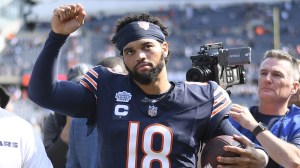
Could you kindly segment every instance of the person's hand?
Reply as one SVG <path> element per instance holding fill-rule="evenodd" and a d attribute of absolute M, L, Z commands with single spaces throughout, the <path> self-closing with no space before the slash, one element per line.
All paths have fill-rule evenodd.
<path fill-rule="evenodd" d="M 268 161 L 268 157 L 266 153 L 263 150 L 255 148 L 253 143 L 246 137 L 245 136 L 241 136 L 233 135 L 234 138 L 245 146 L 245 148 L 243 148 L 232 146 L 225 146 L 223 150 L 228 151 L 236 153 L 240 155 L 240 157 L 220 157 L 222 156 L 217 157 L 218 162 L 219 162 L 223 165 L 218 165 L 218 168 L 244 168 L 242 167 L 249 168 L 262 168 L 266 166 Z M 224 164 L 229 164 L 227 165 Z"/>
<path fill-rule="evenodd" d="M 84 21 L 86 14 L 82 5 L 78 4 L 71 4 L 73 5 L 69 5 L 61 6 L 59 7 L 54 10 L 53 15 L 51 21 L 51 25 L 52 31 L 53 31 L 58 34 L 67 35 L 71 34 L 72 33 L 77 30 L 80 26 L 84 24 Z"/>
<path fill-rule="evenodd" d="M 229 112 L 229 115 L 243 127 L 247 129 L 252 132 L 255 127 L 259 125 L 257 121 L 256 121 L 247 107 L 241 106 L 237 104 L 233 104 Z"/>
<path fill-rule="evenodd" d="M 69 142 L 69 132 L 72 119 L 72 117 L 68 116 L 66 116 L 66 123 L 60 135 L 60 137 L 64 143 L 65 142 L 67 145 Z"/>

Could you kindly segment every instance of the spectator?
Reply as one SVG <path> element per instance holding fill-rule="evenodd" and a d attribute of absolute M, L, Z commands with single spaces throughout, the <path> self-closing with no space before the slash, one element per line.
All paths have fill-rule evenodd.
<path fill-rule="evenodd" d="M 87 136 L 88 130 L 86 126 L 87 120 L 86 118 L 73 118 L 71 123 L 69 135 L 69 152 L 67 160 L 67 168 L 99 168 L 99 156 L 98 135 L 97 130 L 93 129 L 91 133 Z M 98 65 L 102 65 L 103 67 L 107 67 L 117 73 L 125 73 L 126 71 L 123 61 L 120 57 L 107 57 L 100 61 Z"/>
<path fill-rule="evenodd" d="M 123 58 L 128 75 L 114 73 L 101 66 L 95 67 L 86 74 L 79 84 L 67 81 L 56 81 L 52 78 L 55 68 L 60 49 L 69 35 L 83 25 L 86 13 L 82 6 L 78 4 L 56 7 L 51 20 L 51 26 L 52 30 L 34 66 L 29 86 L 29 96 L 33 101 L 42 106 L 66 115 L 70 115 L 74 117 L 87 117 L 89 127 L 96 123 L 98 132 L 100 156 L 100 167 L 196 167 L 197 155 L 201 142 L 208 140 L 217 135 L 226 134 L 240 134 L 232 126 L 227 119 L 231 103 L 227 92 L 214 82 L 203 83 L 193 82 L 168 82 L 166 66 L 169 58 L 169 48 L 166 38 L 168 34 L 167 29 L 159 19 L 147 14 L 128 15 L 117 23 L 116 33 L 112 41 L 117 47 Z M 234 137 L 246 146 L 245 150 L 238 147 L 228 147 L 227 150 L 235 152 L 242 156 L 232 159 L 231 163 L 238 167 L 244 166 L 251 167 L 264 167 L 267 162 L 267 155 L 263 150 L 254 148 L 253 142 L 243 136 Z"/>
<path fill-rule="evenodd" d="M 299 87 L 299 75 L 298 66 L 295 60 L 289 54 L 279 50 L 271 50 L 266 52 L 263 60 L 260 66 L 260 70 L 258 82 L 258 89 L 259 105 L 248 108 L 238 105 L 233 105 L 229 115 L 236 121 L 231 120 L 239 131 L 245 135 L 254 142 L 259 142 L 269 155 L 270 160 L 267 166 L 269 168 L 286 167 L 300 167 L 300 117 L 299 108 L 293 105 L 288 107 L 288 102 L 291 95 L 294 94 Z"/>
<path fill-rule="evenodd" d="M 116 57 L 108 57 L 101 60 L 97 65 L 101 65 L 101 66 L 110 68 L 115 72 L 120 73 L 127 74 L 127 72 L 124 64 L 122 59 L 120 57 L 114 56 Z"/>
<path fill-rule="evenodd" d="M 36 167 L 51 168 L 53 167 L 49 159 L 46 154 L 45 150 L 40 137 L 37 137 L 30 123 L 19 117 L 10 112 L 3 109 L 7 104 L 9 100 L 9 96 L 3 87 L 0 87 L 0 98 L 1 102 L 0 115 L 0 167 L 14 167 L 31 168 Z"/>
<path fill-rule="evenodd" d="M 46 117 L 44 127 L 44 143 L 46 150 L 48 156 L 52 162 L 54 167 L 57 168 L 62 168 L 66 166 L 69 138 L 69 130 L 71 121 L 71 117 L 63 115 L 53 112 Z M 67 76 L 68 81 L 78 82 L 83 76 L 92 66 L 87 64 L 77 64 L 69 69 Z"/>

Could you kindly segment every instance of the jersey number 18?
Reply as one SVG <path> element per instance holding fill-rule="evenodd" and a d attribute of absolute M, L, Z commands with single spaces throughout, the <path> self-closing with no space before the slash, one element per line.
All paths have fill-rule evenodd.
<path fill-rule="evenodd" d="M 171 167 L 171 163 L 169 158 L 168 157 L 170 154 L 172 150 L 173 136 L 172 130 L 169 128 L 161 124 L 151 124 L 144 129 L 142 133 L 141 147 L 143 152 L 144 152 L 144 155 L 141 161 L 140 167 L 145 168 L 150 168 L 153 162 L 159 162 L 161 166 L 161 168 L 169 168 Z M 128 131 L 127 157 L 127 168 L 136 168 L 137 166 L 137 158 L 138 154 L 137 154 L 139 142 L 138 138 L 139 136 L 139 129 L 140 123 L 138 122 L 131 122 L 133 121 L 129 122 Z M 153 147 L 153 142 L 154 135 L 162 136 L 161 137 L 162 141 L 160 150 L 154 150 Z"/>

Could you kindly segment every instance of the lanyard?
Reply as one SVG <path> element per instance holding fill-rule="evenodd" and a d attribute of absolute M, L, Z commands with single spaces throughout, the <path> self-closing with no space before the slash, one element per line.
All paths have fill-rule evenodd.
<path fill-rule="evenodd" d="M 280 137 L 280 136 L 283 126 L 283 122 L 288 112 L 288 110 L 282 118 L 279 126 L 279 130 L 277 136 L 279 139 Z"/>

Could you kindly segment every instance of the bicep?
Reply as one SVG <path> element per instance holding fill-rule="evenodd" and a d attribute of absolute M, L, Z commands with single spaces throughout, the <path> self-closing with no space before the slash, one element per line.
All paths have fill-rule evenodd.
<path fill-rule="evenodd" d="M 47 100 L 45 103 L 46 108 L 48 108 L 58 113 L 74 117 L 86 117 L 88 112 L 91 110 L 91 107 L 96 104 L 96 99 L 91 91 L 90 91 L 80 84 L 75 83 L 67 81 L 62 81 L 57 83 L 52 92 L 52 94 Z"/>

